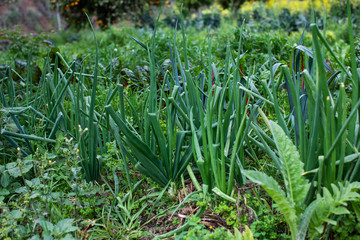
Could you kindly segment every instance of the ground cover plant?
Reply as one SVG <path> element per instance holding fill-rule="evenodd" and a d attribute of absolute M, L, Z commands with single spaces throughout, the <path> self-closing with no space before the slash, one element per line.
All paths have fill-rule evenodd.
<path fill-rule="evenodd" d="M 358 239 L 360 214 L 359 201 L 360 176 L 359 167 L 359 88 L 359 44 L 357 33 L 358 21 L 350 14 L 358 9 L 347 0 L 347 36 L 333 28 L 340 21 L 345 21 L 344 13 L 324 13 L 308 10 L 303 12 L 306 22 L 296 22 L 300 17 L 291 10 L 276 12 L 262 5 L 251 12 L 249 21 L 231 21 L 223 17 L 217 29 L 211 24 L 191 25 L 191 17 L 181 13 L 169 27 L 161 14 L 152 27 L 138 28 L 113 25 L 95 31 L 89 16 L 83 15 L 89 28 L 76 32 L 23 37 L 18 32 L 6 31 L 5 38 L 11 40 L 0 62 L 0 206 L 0 239 L 335 239 Z M 273 19 L 264 24 L 263 10 Z M 22 44 L 16 44 L 16 38 L 22 38 Z M 19 60 L 23 62 L 22 68 L 17 67 Z M 241 14 L 249 13 L 240 9 Z"/>

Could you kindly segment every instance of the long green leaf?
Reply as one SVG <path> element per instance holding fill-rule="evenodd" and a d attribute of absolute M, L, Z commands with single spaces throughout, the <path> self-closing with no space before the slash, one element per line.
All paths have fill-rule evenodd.
<path fill-rule="evenodd" d="M 280 208 L 280 212 L 284 215 L 285 219 L 290 228 L 292 234 L 296 234 L 297 228 L 298 218 L 296 212 L 295 204 L 291 199 L 286 196 L 284 192 L 276 181 L 272 178 L 261 172 L 254 171 L 250 170 L 244 170 L 244 175 L 248 178 L 253 182 L 261 185 L 267 192 Z"/>
<path fill-rule="evenodd" d="M 281 172 L 284 178 L 287 195 L 291 201 L 295 203 L 297 213 L 299 213 L 303 207 L 305 198 L 310 186 L 307 180 L 301 175 L 305 172 L 303 168 L 304 164 L 300 159 L 300 156 L 296 148 L 280 126 L 279 126 L 274 122 L 270 120 L 270 125 L 272 133 L 278 149 L 280 158 L 279 159 L 281 163 Z"/>

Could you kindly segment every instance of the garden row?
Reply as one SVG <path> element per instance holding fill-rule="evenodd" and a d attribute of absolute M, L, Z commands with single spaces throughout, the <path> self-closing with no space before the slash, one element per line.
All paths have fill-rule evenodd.
<path fill-rule="evenodd" d="M 26 57 L 28 63 L 17 62 L 18 69 L 12 62 L 2 68 L 0 95 L 1 157 L 0 170 L 1 238 L 62 239 L 151 238 L 204 239 L 266 239 L 280 239 L 356 238 L 360 218 L 359 193 L 360 136 L 358 132 L 360 117 L 360 93 L 358 47 L 354 37 L 349 0 L 347 29 L 349 48 L 339 47 L 346 44 L 328 36 L 326 20 L 322 31 L 318 28 L 315 14 L 307 31 L 289 36 L 281 31 L 266 33 L 258 32 L 243 23 L 238 29 L 225 24 L 218 32 L 200 32 L 195 28 L 185 28 L 183 18 L 178 23 L 182 28 L 178 31 L 155 27 L 151 33 L 140 30 L 126 29 L 132 36 L 131 42 L 114 27 L 103 33 L 93 31 L 92 41 L 85 31 L 76 36 L 73 42 L 54 47 L 50 41 L 47 48 L 32 49 L 24 54 L 16 51 L 20 46 L 13 45 L 12 56 Z M 49 51 L 43 59 L 42 51 Z"/>

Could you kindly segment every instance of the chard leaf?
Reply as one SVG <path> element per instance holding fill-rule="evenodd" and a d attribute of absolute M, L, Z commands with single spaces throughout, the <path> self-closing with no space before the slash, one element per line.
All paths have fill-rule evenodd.
<path fill-rule="evenodd" d="M 306 178 L 302 175 L 304 172 L 303 163 L 300 159 L 300 156 L 296 148 L 292 142 L 279 125 L 272 121 L 270 121 L 270 126 L 278 151 L 280 158 L 279 158 L 281 165 L 281 172 L 284 179 L 287 196 L 290 200 L 290 201 L 295 203 L 296 211 L 299 215 L 304 209 L 304 201 L 310 186 L 310 184 Z"/>

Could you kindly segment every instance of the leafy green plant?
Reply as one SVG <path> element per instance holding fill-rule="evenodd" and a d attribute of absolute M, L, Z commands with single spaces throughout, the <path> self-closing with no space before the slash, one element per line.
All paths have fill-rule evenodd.
<path fill-rule="evenodd" d="M 8 41 L 8 44 L 4 48 L 4 50 L 7 50 L 9 55 L 7 56 L 9 57 L 8 62 L 4 62 L 10 65 L 10 56 L 12 60 L 19 59 L 27 61 L 27 60 L 31 59 L 35 62 L 40 60 L 39 59 L 46 55 L 49 49 L 48 47 L 52 44 L 49 41 L 48 34 L 43 32 L 39 34 L 35 35 L 29 33 L 25 33 L 19 25 L 14 29 L 1 29 L 2 33 L 0 36 L 0 40 Z M 3 62 L 0 64 L 4 64 Z"/>
<path fill-rule="evenodd" d="M 113 25 L 106 31 L 95 31 L 96 38 L 85 29 L 75 35 L 69 30 L 52 43 L 58 47 L 44 47 L 42 39 L 16 42 L 19 35 L 4 36 L 18 45 L 1 55 L 0 61 L 16 67 L 0 66 L 0 201 L 0 238 L 28 239 L 32 237 L 101 239 L 138 238 L 153 235 L 144 231 L 148 228 L 160 234 L 158 238 L 172 237 L 177 238 L 239 239 L 238 231 L 234 234 L 218 229 L 205 230 L 199 223 L 204 210 L 211 204 L 230 226 L 250 225 L 255 239 L 288 239 L 290 230 L 305 233 L 314 238 L 323 234 L 323 226 L 330 237 L 341 238 L 347 231 L 355 233 L 359 212 L 356 200 L 359 176 L 357 121 L 358 110 L 356 68 L 349 69 L 343 66 L 352 64 L 352 52 L 346 44 L 333 38 L 339 48 L 333 54 L 322 38 L 327 32 L 321 33 L 313 24 L 311 35 L 305 32 L 302 44 L 292 49 L 290 62 L 287 63 L 289 52 L 300 33 L 271 32 L 270 28 L 277 27 L 276 15 L 259 9 L 260 17 L 268 22 L 262 26 L 253 22 L 239 28 L 228 22 L 223 22 L 219 29 L 203 30 L 178 19 L 182 29 L 182 39 L 172 28 L 156 29 L 156 35 L 146 29 L 119 28 Z M 249 190 L 255 195 L 250 201 L 245 195 L 244 204 L 234 199 L 234 185 L 241 185 L 244 179 L 243 168 L 255 168 L 272 176 L 278 184 L 274 189 L 284 200 L 272 202 L 262 189 L 255 187 Z M 280 126 L 296 146 L 288 149 L 299 150 L 299 160 L 286 162 L 298 166 L 299 161 L 305 163 L 299 171 L 294 168 L 284 177 L 276 172 L 284 167 L 276 141 L 267 128 L 268 119 L 278 119 Z M 171 224 L 171 229 L 182 223 L 180 228 L 167 233 L 151 224 L 172 215 L 190 201 L 188 207 L 199 210 L 192 219 L 184 220 L 181 216 Z M 233 203 L 214 205 L 214 193 Z M 56 230 L 65 219 L 70 232 Z M 284 13 L 283 20 L 294 24 L 294 17 Z M 39 75 L 32 71 L 35 62 L 41 71 Z M 126 41 L 126 34 L 133 36 L 137 41 Z M 267 44 L 270 40 L 273 55 L 269 54 Z M 23 61 L 13 61 L 17 58 L 27 58 L 29 65 Z M 294 181 L 298 183 L 295 190 L 288 186 Z M 359 51 L 355 44 L 355 63 Z M 261 176 L 253 181 L 261 182 L 265 177 Z M 291 228 L 285 228 L 284 216 L 288 223 Z M 305 48 L 313 41 L 313 49 Z M 289 85 L 281 85 L 285 77 Z M 276 184 L 271 179 L 264 184 Z M 261 117 L 253 121 L 259 112 Z M 285 147 L 286 156 L 291 155 Z"/>
<path fill-rule="evenodd" d="M 224 219 L 225 219 L 228 226 L 232 226 L 236 228 L 240 227 L 239 226 L 239 221 L 241 221 L 241 219 L 238 219 L 236 210 L 234 206 L 230 206 L 226 203 L 225 202 L 221 202 L 219 205 L 214 208 L 214 212 L 216 213 Z M 246 218 L 246 216 L 243 217 Z"/>
<path fill-rule="evenodd" d="M 204 239 L 208 240 L 212 239 L 237 240 L 252 240 L 254 239 L 253 234 L 250 229 L 246 226 L 245 225 L 245 230 L 241 234 L 237 228 L 234 229 L 234 234 L 222 228 L 217 228 L 212 232 L 206 229 L 204 225 L 200 224 L 197 223 L 191 230 L 187 231 L 175 236 L 175 240 L 190 240 L 194 239 L 197 240 Z M 192 220 L 196 222 L 196 219 Z"/>
<path fill-rule="evenodd" d="M 95 66 L 95 70 L 93 74 L 83 74 L 82 69 L 82 63 L 77 61 L 73 61 L 69 65 L 56 47 L 52 48 L 48 58 L 45 62 L 43 72 L 38 80 L 38 87 L 35 88 L 32 77 L 36 77 L 30 72 L 30 64 L 27 65 L 27 74 L 24 80 L 26 89 L 17 90 L 14 86 L 14 82 L 12 76 L 18 73 L 9 67 L 8 75 L 3 78 L 7 98 L 1 89 L 2 96 L 1 102 L 4 107 L 0 110 L 11 118 L 16 127 L 18 132 L 14 131 L 10 131 L 6 128 L 1 130 L 1 134 L 14 148 L 19 148 L 24 155 L 34 154 L 35 151 L 33 141 L 41 141 L 50 144 L 56 143 L 55 138 L 57 132 L 62 131 L 68 136 L 75 138 L 78 142 L 79 153 L 82 159 L 82 168 L 88 181 L 94 181 L 98 179 L 101 168 L 101 160 L 97 158 L 98 152 L 103 153 L 104 151 L 103 144 L 109 141 L 106 131 L 104 131 L 107 127 L 105 120 L 108 119 L 95 110 L 97 85 L 98 73 L 98 61 L 99 57 L 96 36 L 94 35 L 96 45 Z M 107 105 L 115 95 L 118 85 L 114 88 L 109 88 L 105 101 Z M 91 95 L 87 96 L 88 91 L 84 83 L 87 76 L 93 78 Z M 21 102 L 26 108 L 14 101 L 17 95 L 22 95 L 24 90 L 25 99 Z M 50 58 L 54 58 L 54 62 L 50 62 Z M 40 128 L 38 124 L 40 121 Z"/>
<path fill-rule="evenodd" d="M 30 155 L 23 159 L 21 152 L 17 153 L 19 157 L 17 161 L 9 163 L 4 166 L 0 166 L 0 172 L 1 183 L 0 190 L 1 194 L 0 199 L 2 206 L 0 210 L 0 222 L 6 222 L 0 232 L 1 238 L 30 239 L 28 238 L 41 239 L 46 235 L 58 239 L 66 238 L 73 239 L 77 236 L 76 230 L 80 227 L 79 220 L 74 221 L 74 217 L 81 215 L 83 220 L 98 218 L 101 213 L 103 208 L 109 207 L 107 197 L 100 197 L 95 193 L 99 193 L 104 190 L 91 183 L 87 183 L 83 178 L 80 165 L 80 159 L 73 139 L 64 138 L 62 134 L 58 134 L 57 141 L 54 152 L 47 152 L 45 149 L 37 150 L 34 155 Z"/>
<path fill-rule="evenodd" d="M 6 164 L 6 166 L 0 166 L 1 172 L 1 191 L 0 202 L 6 203 L 2 210 L 1 221 L 8 219 L 10 220 L 4 224 L 4 228 L 0 235 L 4 237 L 18 238 L 22 239 L 24 238 L 35 237 L 38 230 L 37 225 L 40 218 L 48 225 L 53 228 L 49 230 L 49 234 L 59 237 L 73 231 L 72 228 L 68 228 L 69 224 L 61 221 L 59 210 L 55 201 L 58 201 L 60 195 L 55 189 L 59 180 L 55 181 L 56 177 L 47 175 L 55 172 L 53 168 L 55 163 L 54 158 L 46 155 L 35 160 L 34 156 L 30 155 L 21 160 L 21 152 L 19 151 L 17 161 Z M 56 228 L 46 221 L 55 221 L 59 221 Z M 40 212 L 51 215 L 45 218 L 38 213 Z M 36 176 L 34 177 L 35 172 Z"/>
<path fill-rule="evenodd" d="M 177 129 L 175 120 L 176 106 L 169 100 L 165 98 L 166 110 L 163 121 L 167 123 L 165 135 L 161 126 L 161 109 L 163 104 L 162 100 L 165 95 L 164 85 L 161 89 L 157 90 L 156 67 L 156 61 L 154 53 L 155 47 L 155 32 L 152 39 L 151 48 L 149 49 L 143 44 L 138 41 L 138 43 L 148 50 L 150 63 L 150 84 L 149 91 L 145 107 L 142 113 L 144 120 L 140 125 L 139 133 L 129 126 L 126 120 L 124 105 L 124 99 L 122 90 L 120 90 L 120 113 L 118 116 L 111 106 L 104 107 L 116 124 L 112 126 L 115 137 L 121 147 L 124 143 L 129 146 L 131 152 L 122 147 L 125 156 L 130 157 L 131 162 L 143 173 L 149 176 L 160 185 L 165 186 L 171 181 L 176 182 L 185 169 L 192 157 L 192 150 L 186 139 L 188 135 L 186 131 Z M 170 90 L 173 96 L 177 94 L 179 90 L 179 86 L 173 86 Z M 127 137 L 123 139 L 116 133 L 118 128 Z M 133 111 L 134 119 L 140 119 L 143 118 Z M 164 75 L 165 80 L 168 81 L 167 75 Z M 184 148 L 187 149 L 182 153 Z M 157 102 L 158 98 L 161 101 Z"/>
<path fill-rule="evenodd" d="M 143 214 L 148 206 L 148 204 L 144 201 L 148 200 L 146 196 L 141 198 L 135 198 L 135 193 L 139 188 L 141 186 L 142 180 L 138 181 L 123 197 L 120 197 L 121 193 L 119 187 L 120 187 L 119 180 L 117 176 L 114 172 L 115 189 L 112 189 L 108 182 L 107 184 L 110 188 L 110 193 L 114 199 L 113 205 L 102 208 L 101 228 L 92 230 L 92 235 L 96 238 L 127 238 L 132 239 L 145 234 L 139 229 L 140 225 L 139 219 L 141 214 Z M 111 221 L 107 216 L 113 216 L 119 220 L 116 222 Z"/>
<path fill-rule="evenodd" d="M 284 180 L 285 188 L 285 193 L 281 188 L 279 184 L 272 177 L 260 172 L 248 170 L 243 172 L 250 180 L 263 186 L 268 193 L 277 204 L 287 223 L 291 232 L 292 239 L 305 239 L 308 227 L 310 239 L 312 239 L 323 232 L 324 228 L 323 224 L 327 222 L 332 224 L 336 223 L 329 218 L 333 214 L 338 215 L 351 213 L 346 208 L 348 202 L 356 200 L 360 195 L 356 192 L 360 187 L 360 182 L 355 182 L 351 183 L 347 182 L 336 185 L 332 185 L 330 189 L 324 188 L 322 196 L 318 194 L 316 200 L 312 201 L 309 205 L 305 205 L 305 200 L 310 188 L 310 183 L 303 175 L 304 171 L 303 167 L 304 165 L 296 148 L 279 125 L 274 122 L 270 121 L 269 124 L 277 147 L 281 166 L 280 170 Z"/>
<path fill-rule="evenodd" d="M 73 223 L 74 219 L 64 219 L 55 224 L 55 225 L 48 221 L 44 219 L 40 219 L 39 222 L 43 230 L 42 238 L 41 238 L 37 235 L 36 235 L 31 238 L 32 240 L 50 238 L 50 239 L 54 238 L 69 239 L 75 239 L 70 233 L 75 231 L 79 228 L 74 226 L 73 227 Z"/>
<path fill-rule="evenodd" d="M 189 112 L 194 156 L 196 162 L 203 181 L 206 184 L 216 193 L 222 195 L 231 195 L 234 187 L 235 179 L 240 185 L 243 183 L 241 171 L 244 165 L 244 142 L 246 134 L 249 130 L 250 122 L 256 113 L 252 104 L 252 96 L 248 94 L 248 88 L 251 88 L 251 81 L 245 81 L 241 78 L 240 59 L 244 56 L 240 54 L 241 44 L 241 39 L 240 37 L 237 57 L 233 57 L 228 45 L 223 75 L 218 75 L 218 71 L 212 63 L 211 48 L 211 39 L 209 39 L 209 45 L 207 75 L 203 74 L 200 82 L 192 78 L 190 74 L 186 71 L 187 59 L 185 54 L 185 71 L 183 75 L 186 79 L 188 88 L 183 89 L 188 92 L 186 95 L 190 99 L 178 99 L 180 107 L 182 101 L 189 104 L 182 108 L 184 112 Z M 184 32 L 182 37 L 185 38 Z"/>
<path fill-rule="evenodd" d="M 97 158 L 98 148 L 100 140 L 99 139 L 100 129 L 97 123 L 95 123 L 96 118 L 95 113 L 95 102 L 98 80 L 98 47 L 95 32 L 88 16 L 87 17 L 92 29 L 96 47 L 95 63 L 94 76 L 90 101 L 88 112 L 88 124 L 87 122 L 88 130 L 80 135 L 78 131 L 79 147 L 80 154 L 82 158 L 82 166 L 86 174 L 85 175 L 88 181 L 94 181 L 98 179 L 101 169 L 101 161 Z M 77 110 L 79 111 L 80 105 L 79 107 L 80 102 L 79 98 L 80 94 L 78 90 Z M 80 125 L 80 117 L 78 117 L 77 120 Z M 83 96 L 80 100 L 84 100 Z"/>
<path fill-rule="evenodd" d="M 0 165 L 0 173 L 1 179 L 0 184 L 1 182 L 0 195 L 0 201 L 4 201 L 8 197 L 15 192 L 20 192 L 24 190 L 24 188 L 21 183 L 21 181 L 24 185 L 25 181 L 25 175 L 31 170 L 32 170 L 33 165 L 33 161 L 30 157 L 26 158 L 22 161 L 18 158 L 17 162 L 12 162 L 8 163 L 4 166 L 5 165 Z"/>
<path fill-rule="evenodd" d="M 359 181 L 358 153 L 355 149 L 359 143 L 359 136 L 355 134 L 353 130 L 358 123 L 357 117 L 360 104 L 358 89 L 359 78 L 356 67 L 354 44 L 350 43 L 351 61 L 351 71 L 345 67 L 330 47 L 323 35 L 315 24 L 311 24 L 310 28 L 312 32 L 313 47 L 312 51 L 300 45 L 295 48 L 289 66 L 277 63 L 270 67 L 270 85 L 264 82 L 263 86 L 266 93 L 274 104 L 275 114 L 279 124 L 289 137 L 294 137 L 296 145 L 298 146 L 301 160 L 304 164 L 305 174 L 311 181 L 311 190 L 307 197 L 307 205 L 313 199 L 317 188 L 318 193 L 323 186 L 332 191 L 332 185 L 344 181 Z M 274 140 L 268 137 L 266 132 L 257 124 L 252 124 L 257 136 L 249 139 L 265 151 L 272 157 L 277 168 L 280 169 L 281 164 L 275 154 L 271 149 L 274 145 Z M 280 105 L 277 92 L 280 85 L 284 78 L 291 114 L 284 117 L 284 111 Z M 326 62 L 324 52 L 325 48 L 339 65 L 342 71 L 334 71 Z M 345 90 L 346 83 L 352 86 L 352 90 L 348 95 Z M 352 26 L 349 21 L 349 33 L 352 37 Z M 275 75 L 278 70 L 282 73 L 276 80 Z M 266 119 L 264 112 L 260 110 L 262 117 Z M 348 107 L 347 102 L 351 102 L 351 108 Z M 303 58 L 301 52 L 308 56 Z M 348 11 L 351 20 L 350 7 Z"/>
<path fill-rule="evenodd" d="M 343 215 L 339 216 L 336 218 L 337 224 L 331 227 L 331 231 L 330 235 L 337 239 L 346 239 L 353 240 L 357 238 L 357 233 L 359 232 L 360 228 L 360 223 L 359 223 L 357 215 L 347 214 L 349 215 Z M 352 212 L 356 212 L 358 207 L 358 201 L 352 204 L 352 206 L 349 206 L 349 211 Z"/>
<path fill-rule="evenodd" d="M 260 218 L 252 223 L 250 228 L 253 232 L 254 238 L 259 239 L 290 239 L 291 237 L 286 233 L 279 233 L 276 231 L 282 230 L 282 231 L 286 230 L 286 228 L 282 228 L 284 224 L 280 224 L 284 222 L 282 217 L 272 215 L 269 210 L 269 215 L 265 215 Z"/>

